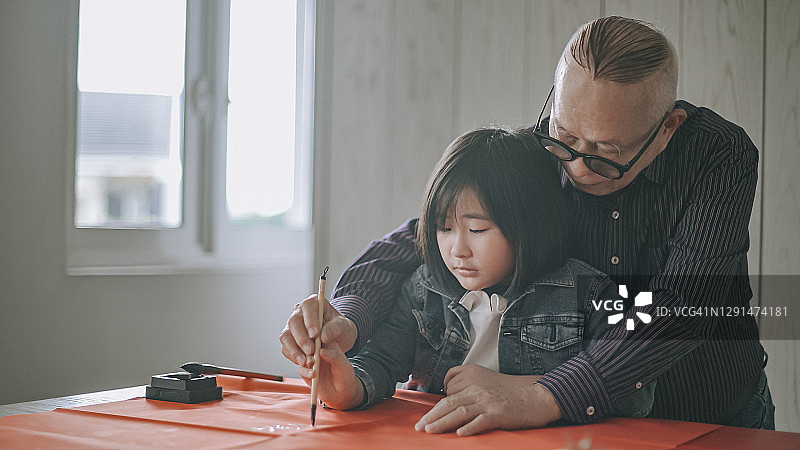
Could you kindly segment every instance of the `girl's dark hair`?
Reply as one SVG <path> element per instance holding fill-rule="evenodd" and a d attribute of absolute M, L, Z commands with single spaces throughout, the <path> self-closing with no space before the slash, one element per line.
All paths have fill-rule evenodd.
<path fill-rule="evenodd" d="M 447 288 L 459 293 L 464 290 L 445 264 L 438 248 L 437 231 L 444 224 L 448 212 L 465 188 L 471 188 L 481 202 L 483 207 L 499 228 L 514 250 L 514 271 L 511 282 L 504 294 L 509 298 L 522 294 L 534 278 L 563 266 L 566 259 L 567 213 L 567 199 L 561 188 L 557 161 L 524 130 L 512 131 L 490 126 L 468 132 L 457 138 L 448 146 L 428 181 L 417 237 L 418 249 L 434 277 Z"/>

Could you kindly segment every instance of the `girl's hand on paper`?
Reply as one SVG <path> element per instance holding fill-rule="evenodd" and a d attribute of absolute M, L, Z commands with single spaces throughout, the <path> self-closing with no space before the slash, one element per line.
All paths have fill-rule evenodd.
<path fill-rule="evenodd" d="M 279 338 L 282 345 L 282 352 L 285 357 L 296 364 L 305 367 L 311 367 L 313 363 L 313 355 L 315 347 L 314 340 L 319 332 L 319 318 L 317 296 L 313 294 L 295 306 Z M 357 336 L 357 329 L 354 323 L 328 303 L 324 315 L 325 322 L 321 336 L 323 346 L 335 343 L 341 349 L 349 350 L 355 343 Z"/>
<path fill-rule="evenodd" d="M 350 409 L 358 406 L 364 401 L 364 386 L 356 376 L 350 362 L 345 355 L 343 350 L 335 342 L 320 349 L 320 362 L 318 386 L 318 397 L 328 406 L 334 409 Z M 308 386 L 312 385 L 313 368 L 301 367 L 298 372 Z"/>

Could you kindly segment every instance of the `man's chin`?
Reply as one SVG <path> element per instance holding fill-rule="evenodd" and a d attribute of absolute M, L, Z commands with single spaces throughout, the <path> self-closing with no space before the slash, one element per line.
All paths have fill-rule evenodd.
<path fill-rule="evenodd" d="M 613 181 L 605 179 L 594 182 L 581 182 L 580 180 L 576 181 L 571 178 L 570 179 L 571 184 L 577 189 L 591 195 L 600 196 L 612 193 L 618 189 Z"/>

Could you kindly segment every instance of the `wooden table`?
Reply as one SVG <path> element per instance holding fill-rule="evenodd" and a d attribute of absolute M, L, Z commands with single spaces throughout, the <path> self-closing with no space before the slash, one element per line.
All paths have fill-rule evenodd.
<path fill-rule="evenodd" d="M 434 435 L 414 431 L 413 425 L 441 397 L 431 394 L 401 390 L 392 398 L 368 410 L 352 412 L 318 409 L 316 427 L 309 425 L 309 389 L 299 380 L 288 380 L 283 383 L 223 376 L 218 376 L 218 382 L 224 389 L 224 400 L 195 405 L 145 400 L 144 386 L 0 406 L 0 434 L 0 448 L 98 448 L 175 447 L 219 448 L 242 447 L 297 448 L 488 448 L 492 447 L 535 448 L 800 448 L 800 433 L 757 430 L 669 420 L 609 418 L 590 425 L 550 427 L 536 430 L 496 431 L 479 436 L 462 438 L 453 433 Z"/>
<path fill-rule="evenodd" d="M 145 396 L 145 385 L 140 386 L 96 392 L 55 398 L 25 402 L 0 405 L 0 418 L 11 415 L 36 413 L 41 412 L 51 411 L 58 408 L 69 408 L 114 402 L 132 399 Z"/>

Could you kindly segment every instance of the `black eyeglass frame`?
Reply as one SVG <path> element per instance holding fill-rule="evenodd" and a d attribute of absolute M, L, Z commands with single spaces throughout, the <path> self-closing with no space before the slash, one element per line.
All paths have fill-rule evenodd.
<path fill-rule="evenodd" d="M 636 155 L 626 164 L 621 164 L 609 159 L 600 156 L 587 154 L 579 152 L 555 138 L 549 136 L 549 132 L 542 132 L 542 117 L 554 89 L 554 84 L 550 90 L 538 118 L 535 126 L 533 132 L 540 144 L 552 155 L 562 161 L 573 161 L 579 158 L 584 158 L 584 162 L 590 170 L 606 178 L 614 180 L 622 178 L 633 166 L 640 158 L 655 138 L 672 110 L 668 111 L 663 117 L 654 131 Z M 600 172 L 593 167 L 591 161 L 596 161 L 604 163 L 617 170 L 617 176 L 610 176 Z M 545 144 L 545 140 L 554 144 L 569 154 L 569 158 L 563 158 L 549 150 L 552 145 Z"/>

